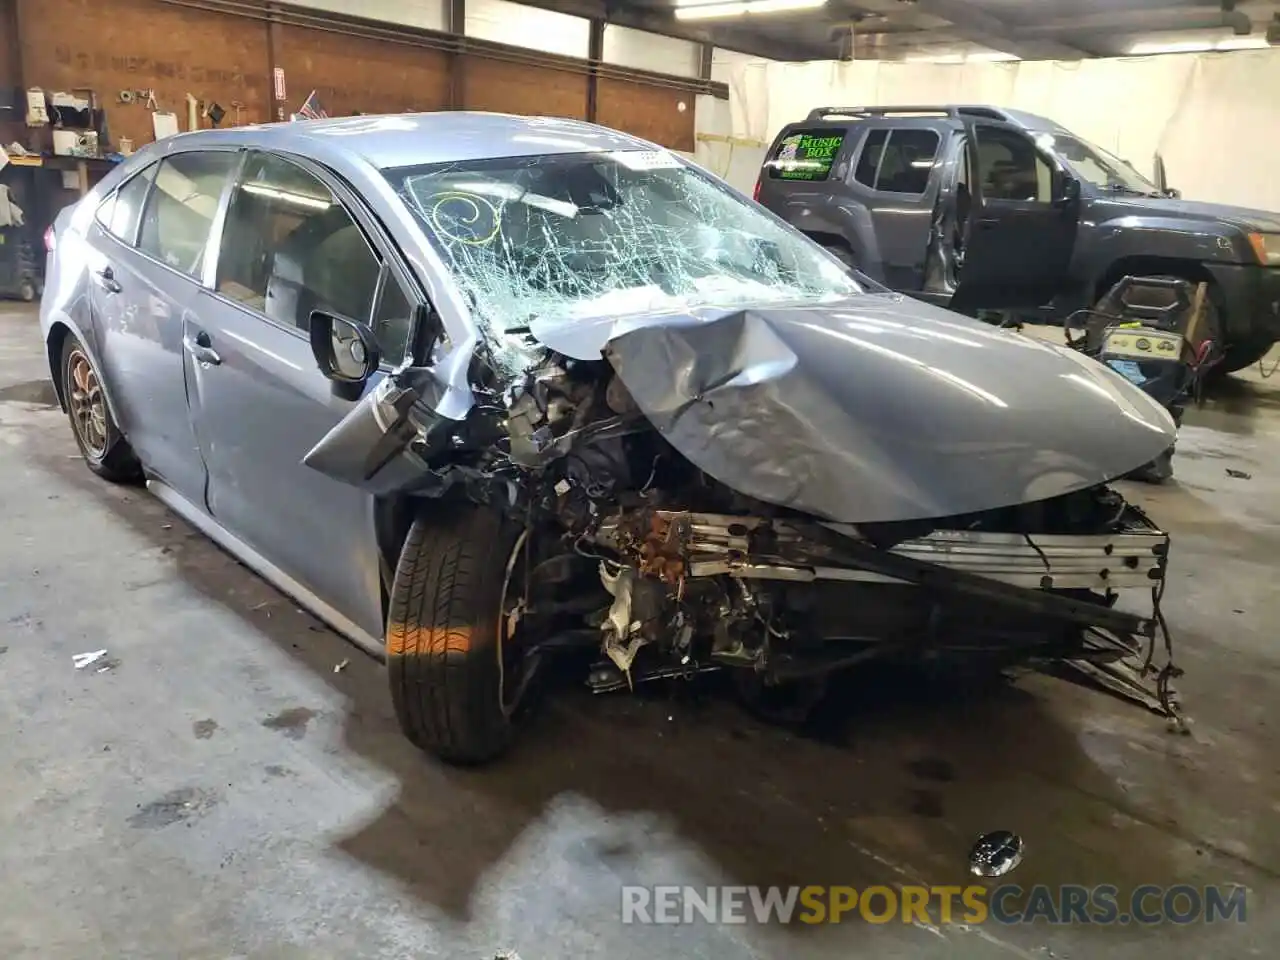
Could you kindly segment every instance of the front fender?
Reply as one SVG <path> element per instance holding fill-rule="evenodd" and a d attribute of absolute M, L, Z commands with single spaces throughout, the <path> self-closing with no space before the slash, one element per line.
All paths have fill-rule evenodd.
<path fill-rule="evenodd" d="M 1082 276 L 1101 279 L 1112 264 L 1131 258 L 1165 259 L 1210 264 L 1238 264 L 1254 262 L 1245 236 L 1238 228 L 1226 223 L 1200 220 L 1195 221 L 1172 217 L 1124 216 L 1096 223 L 1091 230 L 1092 237 L 1077 246 L 1084 256 Z"/>

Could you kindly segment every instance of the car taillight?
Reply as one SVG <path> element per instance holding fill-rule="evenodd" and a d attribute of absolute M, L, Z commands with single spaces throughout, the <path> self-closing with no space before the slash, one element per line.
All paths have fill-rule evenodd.
<path fill-rule="evenodd" d="M 759 199 L 761 190 L 761 180 L 759 177 L 754 185 L 753 194 L 753 200 L 759 203 Z"/>
<path fill-rule="evenodd" d="M 47 253 L 54 253 L 57 243 L 56 234 L 54 226 L 50 225 L 44 233 L 44 243 Z"/>

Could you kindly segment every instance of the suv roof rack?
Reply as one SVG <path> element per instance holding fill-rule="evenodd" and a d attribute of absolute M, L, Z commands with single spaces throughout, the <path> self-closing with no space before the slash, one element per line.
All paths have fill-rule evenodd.
<path fill-rule="evenodd" d="M 807 120 L 812 121 L 826 119 L 833 116 L 846 117 L 873 117 L 915 115 L 946 116 L 959 116 L 959 108 L 944 106 L 927 106 L 911 105 L 909 106 L 894 106 L 872 107 L 863 106 L 847 107 L 838 107 L 832 106 L 816 108 L 809 113 Z"/>
<path fill-rule="evenodd" d="M 1005 112 L 997 108 L 980 106 L 932 105 L 906 105 L 904 106 L 860 106 L 846 107 L 830 106 L 815 108 L 807 116 L 806 121 L 819 121 L 835 117 L 847 117 L 858 118 L 881 117 L 936 116 L 956 117 L 967 116 L 998 120 L 1008 119 Z"/>

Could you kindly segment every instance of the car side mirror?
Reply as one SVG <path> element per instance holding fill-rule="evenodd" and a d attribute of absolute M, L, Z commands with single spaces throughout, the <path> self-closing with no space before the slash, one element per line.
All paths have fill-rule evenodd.
<path fill-rule="evenodd" d="M 335 394 L 348 399 L 357 399 L 362 392 L 364 383 L 378 370 L 381 358 L 380 349 L 372 329 L 366 324 L 337 315 L 317 310 L 310 314 L 310 340 L 313 356 L 321 372 L 333 383 Z"/>
<path fill-rule="evenodd" d="M 1065 176 L 1056 192 L 1054 203 L 1059 206 L 1068 206 L 1079 200 L 1081 195 L 1081 186 L 1079 180 L 1070 176 Z"/>

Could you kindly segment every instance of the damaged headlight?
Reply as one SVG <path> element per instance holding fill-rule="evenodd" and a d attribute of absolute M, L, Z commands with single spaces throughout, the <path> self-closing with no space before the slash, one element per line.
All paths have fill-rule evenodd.
<path fill-rule="evenodd" d="M 1263 265 L 1272 266 L 1280 266 L 1280 233 L 1250 233 L 1249 240 L 1255 254 Z"/>

